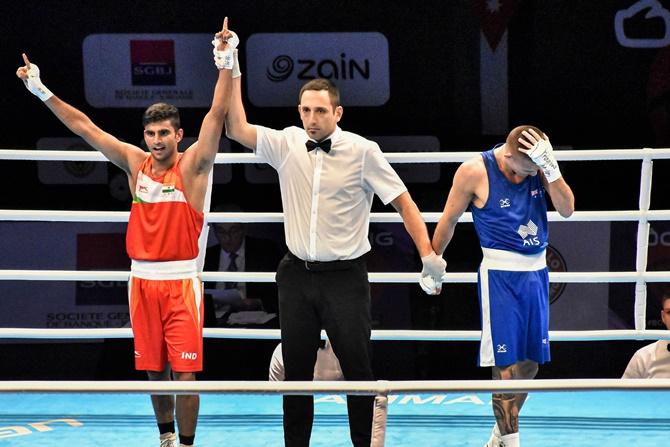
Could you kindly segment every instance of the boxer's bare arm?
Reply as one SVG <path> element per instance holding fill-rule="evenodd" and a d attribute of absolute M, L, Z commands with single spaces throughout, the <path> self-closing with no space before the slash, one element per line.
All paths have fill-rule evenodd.
<path fill-rule="evenodd" d="M 433 250 L 439 255 L 442 255 L 453 236 L 457 222 L 460 217 L 466 210 L 476 197 L 476 192 L 486 177 L 486 171 L 481 158 L 476 158 L 465 162 L 457 169 L 442 215 L 439 220 L 434 233 L 432 241 Z"/>
<path fill-rule="evenodd" d="M 73 132 L 84 139 L 90 145 L 102 153 L 112 162 L 130 175 L 137 170 L 142 161 L 146 158 L 147 154 L 138 147 L 121 141 L 112 135 L 102 130 L 84 113 L 54 95 L 42 85 L 39 75 L 39 70 L 36 65 L 31 64 L 27 56 L 23 53 L 24 66 L 18 68 L 17 75 L 26 85 L 29 91 L 42 99 L 45 104 L 54 114 L 63 123 Z M 48 97 L 42 95 L 48 91 Z"/>

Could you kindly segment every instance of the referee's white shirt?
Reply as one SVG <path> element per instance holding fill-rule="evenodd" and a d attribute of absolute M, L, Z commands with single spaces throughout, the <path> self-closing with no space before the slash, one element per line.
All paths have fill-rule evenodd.
<path fill-rule="evenodd" d="M 282 199 L 286 240 L 289 250 L 300 259 L 311 261 L 326 261 L 354 259 L 368 252 L 371 247 L 368 238 L 370 210 L 375 193 L 385 205 L 407 190 L 402 181 L 387 161 L 376 143 L 350 132 L 342 131 L 338 126 L 330 137 L 332 144 L 330 153 L 317 149 L 308 152 L 304 144 L 310 139 L 305 130 L 294 126 L 279 130 L 256 126 L 257 132 L 256 153 L 267 159 L 269 164 L 278 171 Z"/>

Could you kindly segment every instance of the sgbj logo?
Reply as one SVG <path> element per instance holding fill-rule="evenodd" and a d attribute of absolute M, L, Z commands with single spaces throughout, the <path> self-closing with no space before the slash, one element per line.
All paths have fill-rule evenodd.
<path fill-rule="evenodd" d="M 132 71 L 132 85 L 176 85 L 174 40 L 130 40 L 130 51 Z"/>
<path fill-rule="evenodd" d="M 383 105 L 389 98 L 389 76 L 388 43 L 384 35 L 377 33 L 287 33 L 283 34 L 254 34 L 247 40 L 248 79 L 247 85 L 250 101 L 257 106 L 295 106 L 298 102 L 297 96 L 301 86 L 310 79 L 323 78 L 332 80 L 340 89 L 343 105 L 348 106 L 374 106 Z"/>

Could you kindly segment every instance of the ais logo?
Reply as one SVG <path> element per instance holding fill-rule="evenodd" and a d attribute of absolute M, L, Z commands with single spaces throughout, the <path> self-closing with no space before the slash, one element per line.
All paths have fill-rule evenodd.
<path fill-rule="evenodd" d="M 536 237 L 538 233 L 538 228 L 536 224 L 531 220 L 529 220 L 527 225 L 520 225 L 517 233 L 522 237 L 524 246 L 536 246 L 540 245 L 539 237 Z"/>
<path fill-rule="evenodd" d="M 132 76 L 132 84 L 145 86 L 150 85 L 176 85 L 174 40 L 130 40 L 130 49 Z"/>

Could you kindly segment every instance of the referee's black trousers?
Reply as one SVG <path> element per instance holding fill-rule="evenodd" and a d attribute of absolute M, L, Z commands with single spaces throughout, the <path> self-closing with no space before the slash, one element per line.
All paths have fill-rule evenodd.
<path fill-rule="evenodd" d="M 282 349 L 285 371 L 285 381 L 312 381 L 321 329 L 325 329 L 346 380 L 374 380 L 371 365 L 371 341 L 370 291 L 365 260 L 361 258 L 349 261 L 336 261 L 332 263 L 306 263 L 289 253 L 280 263 L 276 276 L 279 293 L 280 319 Z M 284 437 L 286 447 L 308 447 L 311 434 L 314 412 L 313 396 L 283 396 L 284 422 Z M 347 396 L 347 403 L 351 439 L 355 447 L 370 447 L 374 396 Z"/>

